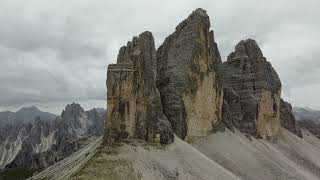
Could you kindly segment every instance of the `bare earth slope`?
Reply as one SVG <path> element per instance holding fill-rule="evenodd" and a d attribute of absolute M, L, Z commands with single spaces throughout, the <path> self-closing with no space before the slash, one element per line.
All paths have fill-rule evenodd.
<path fill-rule="evenodd" d="M 239 179 L 252 180 L 301 179 L 313 180 L 320 179 L 320 140 L 308 132 L 303 131 L 304 140 L 284 129 L 282 129 L 278 138 L 272 142 L 265 140 L 252 138 L 251 140 L 241 133 L 237 131 L 234 133 L 228 130 L 210 135 L 198 141 L 191 145 L 176 137 L 173 143 L 165 147 L 158 145 L 148 145 L 141 143 L 134 145 L 125 144 L 116 148 L 108 148 L 101 145 L 101 138 L 91 143 L 71 156 L 38 174 L 29 179 L 67 179 L 80 180 L 88 179 L 93 180 L 97 179 L 120 180 L 142 179 L 146 180 L 155 179 L 163 180 L 180 179 L 200 180 Z"/>
<path fill-rule="evenodd" d="M 233 133 L 229 131 L 219 132 L 202 139 L 194 144 L 193 145 L 208 157 L 210 158 L 243 179 L 257 179 L 261 180 L 280 179 L 320 179 L 320 148 L 319 150 L 320 141 L 311 135 L 307 136 L 304 131 L 305 140 L 298 137 L 286 130 L 282 129 L 278 139 L 273 142 L 252 138 L 252 141 L 239 132 Z"/>
<path fill-rule="evenodd" d="M 120 147 L 111 149 L 102 146 L 97 148 L 101 140 L 96 141 L 57 164 L 36 175 L 29 179 L 56 179 L 93 180 L 97 179 L 118 180 L 144 179 L 147 180 L 162 180 L 172 179 L 191 180 L 195 179 L 204 180 L 209 179 L 228 180 L 239 179 L 239 178 L 212 160 L 203 155 L 203 154 L 189 144 L 175 137 L 175 142 L 165 147 L 160 146 L 142 145 L 134 146 L 126 144 Z"/>
<path fill-rule="evenodd" d="M 190 145 L 176 137 L 175 138 L 175 142 L 165 147 L 159 146 L 152 146 L 148 145 L 140 146 L 134 146 L 126 145 L 119 147 L 116 151 L 110 152 L 106 152 L 107 148 L 101 149 L 88 163 L 84 168 L 71 179 L 83 180 L 88 179 L 92 180 L 97 179 L 123 180 L 132 179 L 158 180 L 177 179 L 185 180 L 190 179 L 197 179 L 201 180 L 210 179 L 219 179 L 223 180 L 234 179 L 240 179 L 225 169 L 215 162 L 205 156 Z"/>

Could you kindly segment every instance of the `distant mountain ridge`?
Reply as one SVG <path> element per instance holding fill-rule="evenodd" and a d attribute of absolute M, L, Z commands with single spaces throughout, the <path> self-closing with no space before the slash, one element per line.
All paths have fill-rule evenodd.
<path fill-rule="evenodd" d="M 57 117 L 56 115 L 52 113 L 46 112 L 40 110 L 36 107 L 35 106 L 32 106 L 28 107 L 24 107 L 19 110 L 16 112 L 6 111 L 0 112 L 0 127 L 3 127 L 7 125 L 15 125 L 18 123 L 22 123 L 24 124 L 31 123 L 36 119 L 34 118 L 39 117 L 43 120 L 44 120 L 48 121 L 53 120 Z"/>
<path fill-rule="evenodd" d="M 295 116 L 300 127 L 306 129 L 319 138 L 320 138 L 320 111 L 318 110 L 314 110 L 310 108 L 294 107 L 293 110 L 293 112 Z"/>
<path fill-rule="evenodd" d="M 67 105 L 59 117 L 49 113 L 40 111 L 39 109 L 33 106 L 21 109 L 15 113 L 7 111 L 5 112 L 1 112 L 2 117 L 10 117 L 6 119 L 4 118 L 1 120 L 12 120 L 11 118 L 14 117 L 13 123 L 10 122 L 0 127 L 0 168 L 20 168 L 41 169 L 58 161 L 69 155 L 83 146 L 79 141 L 79 139 L 91 136 L 98 136 L 103 134 L 103 125 L 105 117 L 103 109 L 93 109 L 86 111 L 77 103 L 73 103 Z M 23 114 L 26 118 L 21 118 Z"/>
<path fill-rule="evenodd" d="M 315 122 L 316 123 L 320 123 L 320 110 L 317 110 L 306 107 L 305 108 L 301 107 L 295 107 L 293 109 L 294 115 L 295 115 L 297 120 L 311 120 Z"/>

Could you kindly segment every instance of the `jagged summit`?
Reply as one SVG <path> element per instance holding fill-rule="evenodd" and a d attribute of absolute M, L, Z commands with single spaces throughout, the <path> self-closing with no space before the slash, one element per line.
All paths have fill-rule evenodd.
<path fill-rule="evenodd" d="M 209 28 L 210 26 L 210 19 L 208 15 L 207 14 L 206 10 L 199 8 L 195 10 L 188 16 L 188 18 L 178 25 L 176 30 L 178 30 L 181 26 L 182 25 L 188 23 L 203 23 L 207 25 Z"/>
<path fill-rule="evenodd" d="M 8 111 L 0 112 L 0 128 L 3 127 L 10 125 L 8 126 L 14 126 L 20 124 L 26 124 L 34 122 L 35 119 L 37 118 L 41 118 L 42 120 L 51 121 L 55 119 L 56 117 L 56 115 L 51 113 L 42 111 L 37 108 L 38 107 L 32 106 L 28 106 L 30 107 L 23 107 L 17 111 L 15 112 Z"/>
<path fill-rule="evenodd" d="M 242 132 L 261 137 L 270 137 L 275 136 L 279 133 L 280 123 L 280 110 L 281 88 L 281 82 L 276 72 L 270 63 L 267 61 L 255 40 L 251 39 L 247 39 L 239 42 L 235 47 L 235 51 L 228 56 L 228 60 L 219 67 L 219 75 L 224 91 L 223 119 L 229 127 L 231 124 L 242 131 Z"/>
<path fill-rule="evenodd" d="M 210 19 L 205 10 L 198 8 L 189 15 L 188 18 L 187 18 L 180 23 L 178 25 L 175 30 L 174 34 L 180 34 L 180 31 L 184 30 L 182 29 L 187 29 L 191 30 L 196 31 L 196 28 L 204 28 L 209 30 L 211 25 L 210 24 Z M 214 31 L 210 32 L 213 36 L 213 32 Z M 170 37 L 171 36 L 167 37 L 170 38 Z"/>
<path fill-rule="evenodd" d="M 141 53 L 153 51 L 155 51 L 154 39 L 152 33 L 148 31 L 146 31 L 142 33 L 137 37 L 138 36 L 133 37 L 132 41 L 128 41 L 126 46 L 122 46 L 119 51 L 117 61 L 117 63 L 127 63 L 132 64 L 135 56 L 139 55 Z M 148 61 L 156 58 L 153 57 L 147 57 L 146 58 Z M 147 56 L 152 54 L 143 54 L 146 56 Z"/>
<path fill-rule="evenodd" d="M 19 112 L 24 111 L 40 111 L 37 107 L 32 105 L 32 106 L 27 107 L 23 107 L 18 111 L 16 112 L 18 112 L 21 111 Z"/>
<path fill-rule="evenodd" d="M 71 104 L 67 104 L 67 106 L 66 106 L 64 111 L 62 112 L 68 112 L 73 113 L 75 111 L 80 112 L 84 112 L 84 110 L 81 106 L 80 104 L 74 102 Z"/>
<path fill-rule="evenodd" d="M 206 26 L 210 27 L 210 19 L 205 10 L 200 8 L 194 10 L 189 16 L 176 27 L 176 31 L 180 30 L 181 29 L 187 24 L 193 24 L 197 23 L 198 24 L 202 23 L 208 25 Z"/>
<path fill-rule="evenodd" d="M 258 60 L 262 60 L 263 54 L 257 43 L 254 39 L 248 38 L 250 39 L 242 40 L 235 46 L 235 51 L 230 54 L 227 59 L 230 60 L 239 58 L 248 57 L 254 58 Z"/>
<path fill-rule="evenodd" d="M 207 11 L 201 8 L 199 8 L 195 10 L 188 16 L 187 20 L 200 20 L 207 21 L 210 25 L 210 19 L 207 13 Z"/>
<path fill-rule="evenodd" d="M 247 40 L 242 40 L 235 46 L 235 50 L 228 56 L 228 60 L 223 65 L 230 67 L 232 72 L 229 72 L 222 68 L 222 76 L 228 76 L 231 74 L 236 75 L 233 73 L 241 74 L 249 76 L 247 77 L 254 76 L 258 79 L 259 82 L 263 82 L 262 84 L 263 88 L 270 90 L 274 92 L 281 90 L 282 85 L 279 77 L 269 61 L 264 57 L 262 52 L 259 46 L 255 40 L 251 39 L 245 39 Z M 235 59 L 235 62 L 231 61 Z"/>
<path fill-rule="evenodd" d="M 66 111 L 74 109 L 78 109 L 82 111 L 84 111 L 83 107 L 78 103 L 72 102 L 74 103 L 68 104 L 66 105 L 65 109 Z"/>
<path fill-rule="evenodd" d="M 201 8 L 197 8 L 197 9 L 193 11 L 191 15 L 196 14 L 202 16 L 208 16 L 207 13 L 207 11 Z"/>

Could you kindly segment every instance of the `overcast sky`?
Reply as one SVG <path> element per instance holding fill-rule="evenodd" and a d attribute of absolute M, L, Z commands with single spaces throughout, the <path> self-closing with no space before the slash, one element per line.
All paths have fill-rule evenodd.
<path fill-rule="evenodd" d="M 197 0 L 129 0 L 125 1 L 89 0 L 0 0 L 0 110 L 16 110 L 22 106 L 35 105 L 44 110 L 59 113 L 67 103 L 79 102 L 86 108 L 106 106 L 106 93 L 105 82 L 107 64 L 116 62 L 117 50 L 135 35 L 147 30 L 153 33 L 157 47 L 161 44 L 165 37 L 172 33 L 177 24 L 187 17 L 193 10 L 199 7 L 206 9 L 211 19 L 211 25 L 224 60 L 240 39 L 253 38 L 257 40 L 265 56 L 272 64 L 280 76 L 283 85 L 282 96 L 295 106 L 306 106 L 320 110 L 320 19 L 320 0 L 270 0 L 266 1 L 254 0 L 231 0 L 227 1 Z"/>

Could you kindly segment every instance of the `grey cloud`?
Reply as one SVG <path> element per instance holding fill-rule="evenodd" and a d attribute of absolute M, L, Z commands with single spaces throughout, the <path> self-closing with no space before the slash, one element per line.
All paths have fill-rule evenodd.
<path fill-rule="evenodd" d="M 315 18 L 320 16 L 318 9 L 320 2 L 316 0 L 301 1 L 297 0 L 280 0 L 261 1 L 251 0 L 241 1 L 237 0 L 225 1 L 197 0 L 158 1 L 138 0 L 133 1 L 73 0 L 68 1 L 60 0 L 53 1 L 45 0 L 30 0 L 26 1 L 12 0 L 1 0 L 0 8 L 0 110 L 17 108 L 24 104 L 35 104 L 54 111 L 62 109 L 65 103 L 76 101 L 92 106 L 105 106 L 106 92 L 105 86 L 106 70 L 107 65 L 116 61 L 118 49 L 134 36 L 146 30 L 153 32 L 155 38 L 156 46 L 159 46 L 168 35 L 173 32 L 176 25 L 189 15 L 191 11 L 199 7 L 206 9 L 210 17 L 216 40 L 224 60 L 239 40 L 247 38 L 253 38 L 257 40 L 267 58 L 273 65 L 279 74 L 283 84 L 283 96 L 296 105 L 317 107 L 320 99 L 311 94 L 306 96 L 300 86 L 304 86 L 310 93 L 314 89 L 319 90 L 319 64 L 318 57 L 320 24 L 316 22 Z"/>

